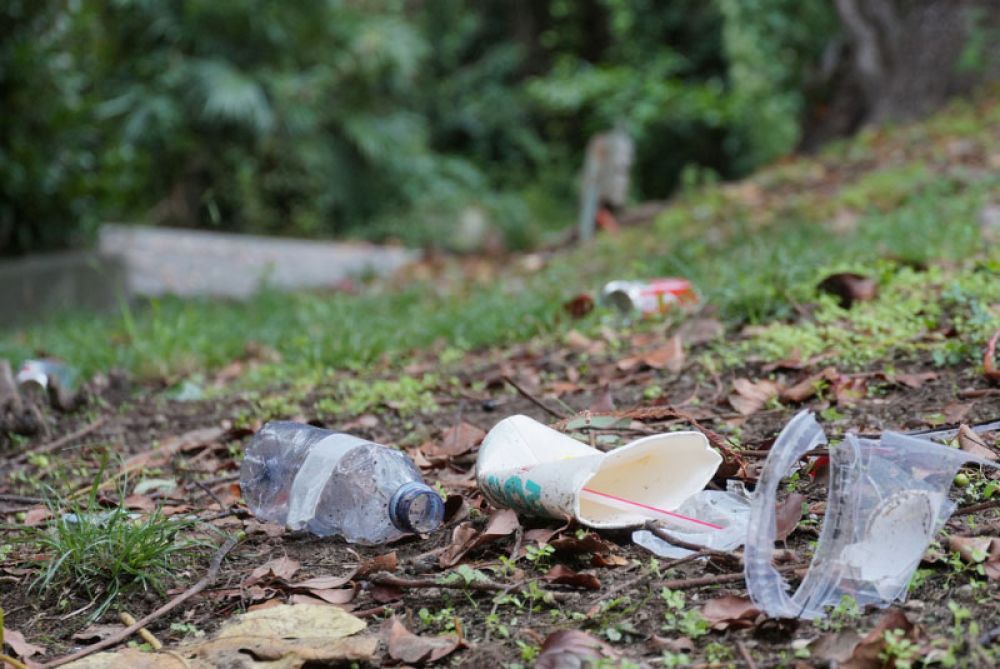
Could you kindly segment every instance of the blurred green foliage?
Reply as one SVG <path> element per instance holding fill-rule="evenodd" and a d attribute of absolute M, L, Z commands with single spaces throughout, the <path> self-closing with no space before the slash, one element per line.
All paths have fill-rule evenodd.
<path fill-rule="evenodd" d="M 4 132 L 0 140 L 0 254 L 78 243 L 103 219 L 138 220 L 246 231 L 314 236 L 349 233 L 421 243 L 452 238 L 460 213 L 473 206 L 485 214 L 512 247 L 537 242 L 540 221 L 552 229 L 571 221 L 577 170 L 589 135 L 617 124 L 637 139 L 636 197 L 662 197 L 669 194 L 688 165 L 733 177 L 792 149 L 797 139 L 804 75 L 836 27 L 827 4 L 790 1 L 516 0 L 400 0 L 220 3 L 209 0 L 9 0 L 0 7 L 0 98 L 4 111 Z"/>

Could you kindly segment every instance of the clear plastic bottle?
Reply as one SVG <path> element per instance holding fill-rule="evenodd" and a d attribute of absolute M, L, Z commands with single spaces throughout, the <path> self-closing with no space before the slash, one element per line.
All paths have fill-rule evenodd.
<path fill-rule="evenodd" d="M 320 536 L 340 535 L 350 542 L 371 545 L 386 543 L 411 533 L 425 533 L 437 529 L 443 522 L 444 506 L 440 496 L 424 483 L 418 470 L 404 454 L 381 445 L 350 435 L 292 422 L 268 422 L 247 446 L 241 470 L 242 493 L 251 511 L 259 518 L 298 530 L 304 529 Z"/>

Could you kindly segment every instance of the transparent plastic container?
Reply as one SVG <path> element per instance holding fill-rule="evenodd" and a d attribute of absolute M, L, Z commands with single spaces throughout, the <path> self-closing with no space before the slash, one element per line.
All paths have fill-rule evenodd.
<path fill-rule="evenodd" d="M 437 529 L 443 523 L 444 507 L 441 497 L 424 483 L 415 465 L 401 452 L 351 435 L 291 422 L 268 422 L 247 446 L 241 470 L 241 490 L 250 510 L 260 519 L 284 525 L 293 530 L 305 530 L 320 536 L 338 535 L 353 543 L 372 545 L 382 544 L 412 533 L 426 533 Z"/>

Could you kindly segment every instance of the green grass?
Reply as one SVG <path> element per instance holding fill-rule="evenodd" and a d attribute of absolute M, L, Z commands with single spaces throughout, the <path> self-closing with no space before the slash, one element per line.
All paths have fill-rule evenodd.
<path fill-rule="evenodd" d="M 32 531 L 28 538 L 44 556 L 41 570 L 32 584 L 32 589 L 43 592 L 58 592 L 68 589 L 94 600 L 97 606 L 89 612 L 89 620 L 98 619 L 120 594 L 138 591 L 154 591 L 162 597 L 170 576 L 177 572 L 177 555 L 199 544 L 189 539 L 179 539 L 178 534 L 191 528 L 191 522 L 163 516 L 158 510 L 135 519 L 122 505 L 104 509 L 97 501 L 99 477 L 83 502 L 50 497 L 48 505 L 54 518 L 49 525 Z"/>
<path fill-rule="evenodd" d="M 602 313 L 572 322 L 561 309 L 562 302 L 611 278 L 681 275 L 692 279 L 709 302 L 727 322 L 769 323 L 769 329 L 749 347 L 758 355 L 770 357 L 835 349 L 854 365 L 885 355 L 914 350 L 910 340 L 945 316 L 966 324 L 971 346 L 996 322 L 994 283 L 998 250 L 983 247 L 976 216 L 987 202 L 1000 199 L 1000 179 L 995 170 L 960 165 L 949 156 L 955 138 L 974 143 L 978 153 L 1000 159 L 1000 98 L 956 105 L 925 123 L 873 131 L 830 147 L 819 156 L 780 164 L 736 185 L 707 185 L 682 192 L 654 224 L 554 256 L 541 271 L 529 274 L 513 266 L 497 279 L 466 282 L 452 278 L 370 291 L 362 295 L 264 292 L 245 304 L 204 300 L 162 299 L 106 317 L 67 316 L 56 322 L 0 336 L 0 355 L 17 361 L 41 353 L 70 361 L 85 374 L 121 366 L 143 376 L 174 381 L 219 368 L 243 354 L 248 341 L 267 345 L 282 354 L 281 363 L 267 365 L 245 378 L 245 385 L 264 386 L 278 381 L 308 387 L 339 376 L 335 370 L 362 371 L 374 365 L 402 367 L 413 350 L 459 351 L 504 345 L 573 328 L 594 332 L 602 323 Z M 830 272 L 847 270 L 876 275 L 882 282 L 882 299 L 845 315 L 816 294 L 815 284 Z M 945 363 L 970 359 L 973 349 L 939 341 L 931 346 Z M 784 325 L 817 300 L 819 305 L 815 322 Z M 942 263 L 951 268 L 909 274 L 900 267 Z M 961 299 L 941 300 L 953 282 Z M 349 407 L 355 402 L 348 394 L 330 401 Z M 846 229 L 833 224 L 839 217 L 853 223 Z M 938 302 L 924 314 L 925 299 Z"/>

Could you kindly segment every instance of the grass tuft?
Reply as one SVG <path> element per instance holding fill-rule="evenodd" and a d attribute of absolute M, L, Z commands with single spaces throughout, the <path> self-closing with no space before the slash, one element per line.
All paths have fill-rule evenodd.
<path fill-rule="evenodd" d="M 136 517 L 122 505 L 104 509 L 97 500 L 98 488 L 97 482 L 82 503 L 51 496 L 47 502 L 54 518 L 49 526 L 32 532 L 30 538 L 44 555 L 42 569 L 30 587 L 34 591 L 49 592 L 66 588 L 99 602 L 88 620 L 97 620 L 120 594 L 138 591 L 154 591 L 163 597 L 168 576 L 177 569 L 176 555 L 201 544 L 195 541 L 178 539 L 180 533 L 191 528 L 191 521 L 165 517 L 158 509 L 146 516 Z"/>

